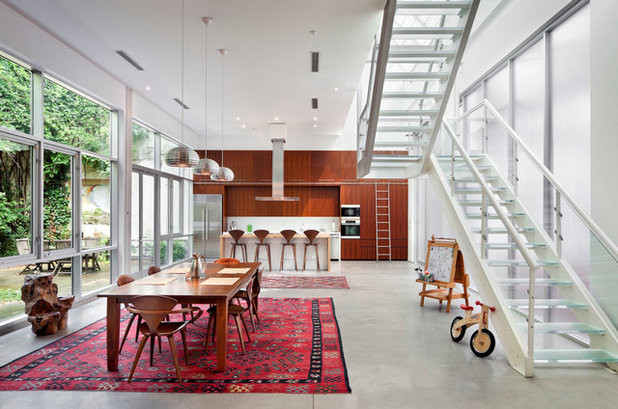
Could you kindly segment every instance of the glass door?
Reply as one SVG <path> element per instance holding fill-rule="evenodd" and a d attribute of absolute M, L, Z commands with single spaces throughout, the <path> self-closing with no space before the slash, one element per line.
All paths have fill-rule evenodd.
<path fill-rule="evenodd" d="M 156 264 L 155 261 L 155 204 L 156 200 L 155 191 L 155 176 L 146 173 L 141 171 L 134 171 L 132 175 L 132 207 L 131 230 L 131 272 L 145 271 L 149 267 Z"/>

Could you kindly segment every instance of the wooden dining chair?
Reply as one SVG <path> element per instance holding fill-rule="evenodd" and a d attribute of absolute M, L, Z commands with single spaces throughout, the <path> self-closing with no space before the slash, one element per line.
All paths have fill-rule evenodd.
<path fill-rule="evenodd" d="M 251 342 L 247 324 L 244 318 L 243 313 L 248 311 L 248 307 L 246 308 L 241 305 L 233 303 L 231 299 L 228 305 L 228 315 L 233 316 L 237 329 L 241 346 L 242 353 L 246 354 L 245 343 L 242 334 L 241 324 L 246 334 L 248 342 Z M 215 339 L 217 306 L 213 304 L 207 311 L 209 315 L 206 338 L 206 353 L 208 353 L 208 341 L 209 337 L 212 337 L 212 343 Z"/>
<path fill-rule="evenodd" d="M 191 314 L 190 312 L 191 318 L 191 323 L 192 323 L 196 320 L 195 315 L 198 311 L 202 311 L 201 308 L 194 306 L 191 304 L 181 304 L 182 308 L 186 308 L 191 309 Z M 148 270 L 148 275 L 150 276 L 158 273 L 161 272 L 161 268 L 157 266 L 150 266 Z M 161 353 L 161 341 L 159 337 L 159 350 Z M 187 320 L 186 315 L 186 314 L 187 313 L 183 314 L 183 320 Z M 169 321 L 169 316 L 165 318 Z M 136 342 L 137 340 L 137 333 L 136 335 Z"/>
<path fill-rule="evenodd" d="M 254 262 L 258 262 L 259 256 L 259 251 L 261 247 L 264 247 L 267 253 L 268 260 L 269 266 L 269 270 L 272 271 L 271 256 L 271 250 L 270 243 L 263 242 L 271 232 L 267 231 L 269 230 L 259 229 L 254 231 L 254 234 L 259 241 L 255 243 L 256 247 L 255 253 Z"/>
<path fill-rule="evenodd" d="M 280 268 L 280 272 L 283 268 L 284 260 L 284 256 L 286 247 L 292 247 L 293 251 L 295 270 L 298 271 L 297 261 L 296 254 L 296 243 L 292 243 L 292 240 L 296 234 L 295 230 L 287 229 L 280 232 L 283 237 L 285 241 L 282 245 L 281 253 Z"/>
<path fill-rule="evenodd" d="M 154 336 L 167 337 L 169 343 L 173 358 L 177 376 L 179 382 L 182 382 L 179 363 L 178 356 L 173 335 L 179 331 L 181 334 L 184 351 L 185 364 L 189 364 L 186 337 L 186 327 L 190 321 L 164 321 L 165 317 L 174 313 L 190 313 L 189 309 L 174 310 L 174 307 L 178 304 L 176 300 L 170 297 L 162 296 L 149 296 L 137 296 L 132 298 L 128 308 L 130 312 L 140 316 L 144 322 L 139 325 L 138 329 L 143 335 L 133 362 L 128 381 L 130 384 L 138 362 L 147 341 L 151 339 L 150 358 L 150 365 L 153 365 Z"/>
<path fill-rule="evenodd" d="M 320 270 L 318 243 L 315 241 L 320 232 L 317 230 L 305 230 L 304 233 L 310 243 L 304 243 L 304 250 L 303 265 L 302 269 L 304 272 L 306 265 L 307 251 L 308 247 L 312 247 L 315 249 L 317 265 L 317 270 Z"/>
<path fill-rule="evenodd" d="M 157 266 L 150 266 L 148 270 L 148 276 L 153 275 L 161 271 L 161 268 Z"/>
<path fill-rule="evenodd" d="M 135 319 L 137 315 L 133 313 L 130 313 L 131 315 L 130 319 L 125 331 L 118 353 L 120 354 L 122 350 L 126 340 L 128 334 Z M 136 280 L 131 276 L 127 274 L 121 274 L 117 279 L 117 286 L 121 287 Z M 141 323 L 141 317 L 138 316 L 138 320 L 137 324 L 138 328 Z M 139 331 L 136 330 L 136 335 L 135 340 L 137 343 Z M 125 307 L 128 311 L 128 304 L 124 304 Z"/>
<path fill-rule="evenodd" d="M 243 300 L 247 303 L 247 307 L 249 311 L 252 324 L 253 331 L 255 331 L 254 317 L 258 324 L 260 323 L 258 312 L 258 301 L 259 295 L 261 291 L 261 281 L 263 273 L 263 270 L 259 270 L 257 275 L 249 284 L 245 290 L 240 290 L 235 294 L 234 298 Z"/>
<path fill-rule="evenodd" d="M 221 258 L 217 260 L 216 259 L 214 263 L 221 264 L 235 264 L 240 263 L 240 261 L 236 259 L 232 258 Z"/>
<path fill-rule="evenodd" d="M 231 249 L 230 256 L 235 258 L 236 252 L 236 247 L 241 247 L 241 253 L 243 260 L 243 262 L 247 262 L 247 248 L 246 243 L 241 243 L 240 241 L 243 236 L 245 232 L 243 230 L 235 229 L 228 232 L 234 241 L 231 244 L 232 248 Z"/>

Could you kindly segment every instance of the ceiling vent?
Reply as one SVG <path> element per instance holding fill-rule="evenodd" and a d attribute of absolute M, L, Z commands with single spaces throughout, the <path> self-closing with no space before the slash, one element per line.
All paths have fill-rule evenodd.
<path fill-rule="evenodd" d="M 140 71 L 144 71 L 144 68 L 138 63 L 130 56 L 125 51 L 121 50 L 116 50 L 117 53 L 130 64 L 138 70 Z"/>
<path fill-rule="evenodd" d="M 312 103 L 311 101 L 312 109 L 318 109 L 318 98 L 312 98 Z"/>
<path fill-rule="evenodd" d="M 186 105 L 178 98 L 174 98 L 173 100 L 177 103 L 184 109 L 191 109 Z"/>
<path fill-rule="evenodd" d="M 318 72 L 319 70 L 319 52 L 314 52 L 316 51 L 312 52 L 311 53 L 311 72 Z"/>

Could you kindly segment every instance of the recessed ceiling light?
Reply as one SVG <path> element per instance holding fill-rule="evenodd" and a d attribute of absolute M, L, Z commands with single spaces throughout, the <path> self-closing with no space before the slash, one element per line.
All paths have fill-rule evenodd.
<path fill-rule="evenodd" d="M 339 91 L 339 88 L 335 87 L 334 90 L 335 92 Z"/>
<path fill-rule="evenodd" d="M 319 126 L 316 124 L 314 124 L 313 127 L 316 128 Z"/>
<path fill-rule="evenodd" d="M 313 120 L 316 121 L 319 119 L 316 117 L 314 117 Z"/>
<path fill-rule="evenodd" d="M 276 121 L 280 120 L 279 119 L 279 117 L 275 116 L 274 119 Z"/>
<path fill-rule="evenodd" d="M 316 34 L 317 36 L 318 32 L 317 30 L 310 30 L 309 32 L 310 34 L 315 36 Z"/>
<path fill-rule="evenodd" d="M 149 90 L 150 92 L 151 88 L 150 86 L 146 86 L 145 88 L 148 92 Z"/>
<path fill-rule="evenodd" d="M 247 125 L 243 124 L 240 126 L 244 129 L 247 127 L 245 126 Z"/>
<path fill-rule="evenodd" d="M 236 117 L 236 121 L 240 121 L 241 118 L 240 117 Z"/>

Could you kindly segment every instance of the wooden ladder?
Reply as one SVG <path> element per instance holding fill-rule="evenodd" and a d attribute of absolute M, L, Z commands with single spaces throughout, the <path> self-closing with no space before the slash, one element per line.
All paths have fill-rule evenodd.
<path fill-rule="evenodd" d="M 376 226 L 376 262 L 388 259 L 389 263 L 391 259 L 390 215 L 390 202 L 389 181 L 384 184 L 375 183 L 375 200 L 376 210 L 375 214 Z"/>

